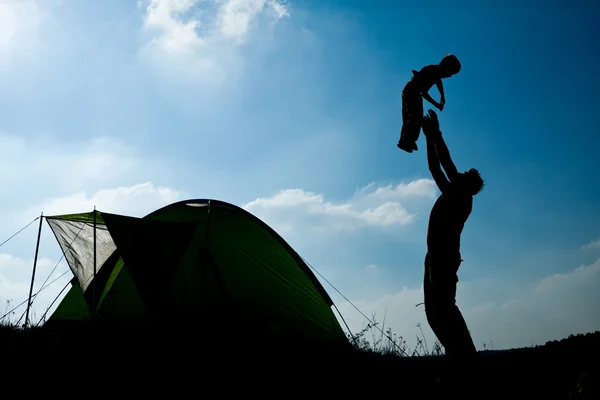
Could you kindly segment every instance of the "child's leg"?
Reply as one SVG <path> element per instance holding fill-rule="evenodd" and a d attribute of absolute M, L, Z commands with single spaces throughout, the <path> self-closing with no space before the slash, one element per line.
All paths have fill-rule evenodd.
<path fill-rule="evenodd" d="M 420 133 L 423 116 L 423 106 L 421 94 L 407 93 L 403 92 L 403 108 L 402 112 L 403 118 L 403 123 L 400 140 L 397 146 L 405 151 L 412 152 L 412 150 L 417 150 L 416 142 L 419 137 Z"/>
<path fill-rule="evenodd" d="M 416 143 L 420 136 L 424 110 L 423 109 L 423 98 L 419 95 L 418 99 L 415 99 L 411 116 L 410 117 L 413 125 L 411 130 L 409 132 L 413 135 L 409 138 L 411 139 L 411 143 L 415 144 L 415 150 L 416 148 Z"/>
<path fill-rule="evenodd" d="M 411 96 L 409 106 L 409 115 L 406 132 L 406 139 L 410 144 L 415 144 L 419 138 L 422 124 L 423 116 L 423 100 L 421 96 Z"/>
<path fill-rule="evenodd" d="M 407 97 L 405 93 L 403 91 L 402 96 L 402 117 L 403 127 L 406 125 L 409 119 L 409 110 L 408 108 L 409 106 L 407 102 Z"/>
<path fill-rule="evenodd" d="M 399 145 L 406 142 L 406 128 L 408 124 L 410 115 L 409 112 L 409 105 L 407 102 L 407 97 L 403 91 L 402 96 L 402 125 L 399 143 Z"/>

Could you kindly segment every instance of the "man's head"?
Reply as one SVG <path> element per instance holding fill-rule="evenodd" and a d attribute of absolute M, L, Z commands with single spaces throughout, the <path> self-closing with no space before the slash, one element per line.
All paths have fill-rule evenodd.
<path fill-rule="evenodd" d="M 460 178 L 458 182 L 460 189 L 468 193 L 472 196 L 475 196 L 483 190 L 485 184 L 478 170 L 472 167 L 470 170 L 460 173 Z"/>
<path fill-rule="evenodd" d="M 450 54 L 446 54 L 444 58 L 440 61 L 439 65 L 441 68 L 442 77 L 447 78 L 460 72 L 461 68 L 461 63 L 455 55 Z"/>

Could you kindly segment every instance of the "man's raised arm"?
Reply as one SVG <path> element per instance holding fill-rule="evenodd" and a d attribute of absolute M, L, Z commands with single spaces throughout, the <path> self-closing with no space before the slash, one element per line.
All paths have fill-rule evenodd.
<path fill-rule="evenodd" d="M 440 165 L 440 161 L 436 147 L 436 143 L 439 137 L 440 139 L 439 126 L 437 123 L 437 119 L 433 120 L 431 116 L 432 110 L 429 110 L 429 116 L 425 116 L 423 122 L 423 132 L 426 139 L 427 147 L 428 166 L 433 178 L 441 192 L 444 193 L 450 185 L 448 179 L 442 170 Z"/>
<path fill-rule="evenodd" d="M 455 181 L 459 174 L 458 170 L 452 160 L 450 155 L 449 150 L 440 132 L 440 134 L 436 137 L 435 143 L 436 151 L 440 162 L 450 181 Z"/>
<path fill-rule="evenodd" d="M 424 124 L 423 129 L 425 134 L 425 128 L 430 132 L 430 136 L 435 136 L 435 145 L 437 157 L 450 181 L 455 181 L 459 174 L 457 169 L 451 158 L 448 148 L 442 136 L 439 126 L 439 123 L 436 112 L 430 109 L 427 116 L 424 117 Z"/>

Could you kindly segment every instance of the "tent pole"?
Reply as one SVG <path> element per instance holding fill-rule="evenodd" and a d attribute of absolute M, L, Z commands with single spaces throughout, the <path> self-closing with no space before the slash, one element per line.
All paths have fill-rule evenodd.
<path fill-rule="evenodd" d="M 92 295 L 93 301 L 92 299 L 93 311 L 93 317 L 95 320 L 96 314 L 96 275 L 97 271 L 96 258 L 96 208 L 94 205 L 93 236 L 94 234 L 93 243 L 93 255 L 94 259 L 93 262 L 94 270 L 94 274 L 92 284 Z"/>
<path fill-rule="evenodd" d="M 33 268 L 29 294 L 25 320 L 24 327 L 27 327 L 29 320 L 29 313 L 31 305 L 32 295 L 35 277 L 37 262 L 39 248 L 43 218 L 43 211 L 40 216 L 40 222 L 39 226 L 35 252 Z"/>

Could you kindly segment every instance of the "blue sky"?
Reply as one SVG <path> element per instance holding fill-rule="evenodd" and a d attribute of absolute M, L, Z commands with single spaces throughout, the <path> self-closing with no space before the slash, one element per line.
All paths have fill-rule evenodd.
<path fill-rule="evenodd" d="M 499 348 L 536 344 L 575 333 L 600 329 L 600 230 L 598 136 L 597 120 L 600 60 L 594 16 L 598 6 L 581 2 L 532 2 L 471 7 L 472 2 L 434 2 L 416 6 L 410 2 L 310 1 L 97 1 L 0 1 L 0 161 L 4 194 L 0 200 L 1 236 L 7 238 L 40 214 L 100 210 L 141 216 L 171 202 L 188 198 L 215 198 L 245 207 L 277 230 L 294 248 L 364 313 L 387 321 L 396 333 L 413 339 L 420 321 L 431 340 L 422 306 L 421 281 L 428 213 L 438 193 L 428 173 L 423 137 L 418 152 L 407 154 L 395 148 L 401 125 L 401 89 L 414 70 L 439 61 L 447 51 L 458 55 L 463 71 L 444 82 L 447 104 L 438 118 L 458 169 L 478 168 L 486 181 L 486 188 L 476 199 L 462 238 L 463 252 L 458 298 L 479 349 L 485 341 Z M 17 303 L 26 298 L 36 236 L 35 224 L 0 249 L 0 297 Z M 45 225 L 38 286 L 53 268 L 61 253 Z M 352 329 L 359 329 L 366 322 L 331 286 L 325 284 Z M 59 282 L 39 297 L 40 314 L 62 287 Z M 63 261 L 54 275 L 68 270 Z"/>

